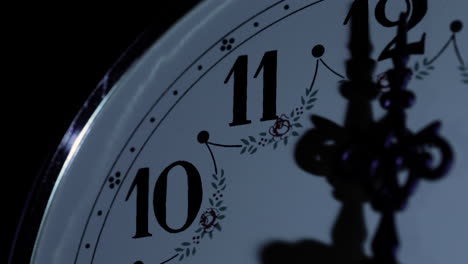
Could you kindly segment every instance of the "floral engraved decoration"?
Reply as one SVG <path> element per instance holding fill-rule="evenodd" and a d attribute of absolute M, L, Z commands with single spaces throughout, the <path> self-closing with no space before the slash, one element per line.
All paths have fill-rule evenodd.
<path fill-rule="evenodd" d="M 314 106 L 318 90 L 314 90 L 311 88 L 307 88 L 304 95 L 300 97 L 300 104 L 291 111 L 288 115 L 282 114 L 274 120 L 273 124 L 269 127 L 267 131 L 264 131 L 255 136 L 250 136 L 241 139 L 242 144 L 240 154 L 254 154 L 261 148 L 271 145 L 275 150 L 281 143 L 286 146 L 290 140 L 290 136 L 299 137 L 298 129 L 302 128 L 303 126 L 299 121 L 306 111 L 311 110 Z"/>
<path fill-rule="evenodd" d="M 190 241 L 182 242 L 179 247 L 175 248 L 179 261 L 180 261 L 196 254 L 198 245 L 206 238 L 213 239 L 215 231 L 216 232 L 222 231 L 221 223 L 224 218 L 225 220 L 225 212 L 228 210 L 224 203 L 224 192 L 226 189 L 226 179 L 223 168 L 220 173 L 211 175 L 213 179 L 211 183 L 212 192 L 208 200 L 210 206 L 204 210 L 199 219 L 198 223 L 198 227 L 194 232 Z"/>
<path fill-rule="evenodd" d="M 415 62 L 414 66 L 412 67 L 413 75 L 417 80 L 422 80 L 431 74 L 431 72 L 435 69 L 434 65 L 437 60 L 445 53 L 450 49 L 447 48 L 452 47 L 454 53 L 459 65 L 459 69 L 461 73 L 462 77 L 461 83 L 468 84 L 468 67 L 463 59 L 461 51 L 458 44 L 457 35 L 463 28 L 463 23 L 459 20 L 453 20 L 450 25 L 450 30 L 452 33 L 449 39 L 437 53 L 430 59 L 426 57 L 422 62 Z"/>

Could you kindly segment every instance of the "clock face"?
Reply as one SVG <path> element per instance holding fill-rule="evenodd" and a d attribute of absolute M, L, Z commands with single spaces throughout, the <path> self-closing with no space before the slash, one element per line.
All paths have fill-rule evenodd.
<path fill-rule="evenodd" d="M 332 234 L 343 205 L 333 197 L 333 187 L 323 177 L 301 170 L 294 156 L 295 148 L 305 132 L 314 127 L 309 116 L 318 115 L 342 124 L 345 118 L 347 102 L 339 93 L 339 84 L 347 79 L 345 61 L 350 57 L 348 49 L 350 26 L 346 18 L 353 15 L 351 1 L 311 0 L 208 1 L 193 10 L 131 65 L 102 100 L 82 130 L 71 135 L 74 139 L 49 199 L 35 244 L 32 263 L 108 263 L 131 264 L 166 263 L 268 263 L 269 250 L 278 246 L 277 254 L 287 255 L 286 247 L 300 243 L 307 245 L 307 260 L 324 260 L 323 252 L 334 248 L 337 239 Z M 465 102 L 468 97 L 468 32 L 462 27 L 468 23 L 468 1 L 407 0 L 395 1 L 376 0 L 369 2 L 371 37 L 374 47 L 372 56 L 378 63 L 374 74 L 377 81 L 390 68 L 398 16 L 402 11 L 408 14 L 408 41 L 418 48 L 418 55 L 412 55 L 409 64 L 414 73 L 408 87 L 416 94 L 417 102 L 408 112 L 408 127 L 417 132 L 433 121 L 440 120 L 443 126 L 441 132 L 453 148 L 455 160 L 448 176 L 437 182 L 422 182 L 407 206 L 397 217 L 401 247 L 398 258 L 407 263 L 465 263 L 468 257 L 464 246 L 468 243 L 467 170 L 468 144 L 464 138 L 468 133 Z M 356 248 L 362 247 L 364 255 L 371 255 L 370 246 L 379 218 L 367 203 L 363 203 L 363 239 Z M 381 118 L 385 112 L 376 101 L 373 106 L 375 120 Z M 360 226 L 350 222 L 347 227 L 351 230 Z"/>

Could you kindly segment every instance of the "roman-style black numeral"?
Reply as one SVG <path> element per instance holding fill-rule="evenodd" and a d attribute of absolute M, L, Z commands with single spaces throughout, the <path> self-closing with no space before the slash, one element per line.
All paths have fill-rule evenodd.
<path fill-rule="evenodd" d="M 277 79 L 277 50 L 271 51 L 265 53 L 263 58 L 253 78 L 257 78 L 263 68 L 263 117 L 259 120 L 263 121 L 272 120 L 276 120 L 278 116 L 276 114 L 276 101 Z"/>
<path fill-rule="evenodd" d="M 238 57 L 226 78 L 224 82 L 225 84 L 229 82 L 232 76 L 234 76 L 233 111 L 233 121 L 228 125 L 235 126 L 252 123 L 247 118 L 247 108 L 248 86 L 248 55 L 243 55 Z M 277 74 L 277 50 L 271 51 L 265 53 L 253 78 L 257 78 L 262 71 L 263 73 L 263 113 L 261 121 L 273 120 L 277 118 L 276 109 Z"/>
<path fill-rule="evenodd" d="M 248 55 L 244 55 L 238 57 L 231 70 L 226 78 L 224 83 L 228 82 L 232 75 L 234 75 L 234 85 L 233 108 L 233 121 L 228 125 L 234 126 L 242 125 L 251 123 L 251 121 L 247 119 L 247 102 L 248 70 Z"/>
<path fill-rule="evenodd" d="M 155 185 L 153 203 L 153 207 L 156 218 L 161 227 L 169 233 L 178 233 L 188 229 L 195 219 L 200 209 L 202 201 L 202 184 L 200 174 L 194 165 L 185 161 L 178 161 L 173 163 L 162 172 Z M 185 169 L 188 182 L 188 199 L 187 216 L 185 224 L 180 229 L 173 229 L 167 225 L 166 216 L 167 208 L 166 210 L 167 187 L 168 174 L 175 166 L 180 166 Z"/>
<path fill-rule="evenodd" d="M 428 6 L 427 0 L 406 0 L 407 8 L 406 15 L 408 20 L 407 24 L 408 32 L 421 22 L 425 16 L 427 12 Z M 385 10 L 388 0 L 380 0 L 377 5 L 375 11 L 375 15 L 378 22 L 385 27 L 398 27 L 398 21 L 391 21 L 387 18 Z M 420 41 L 412 43 L 407 44 L 407 50 L 408 54 L 424 54 L 425 48 L 425 32 L 421 37 Z M 380 55 L 378 59 L 380 61 L 391 58 L 395 57 L 397 51 L 393 48 L 396 44 L 397 38 L 395 37 L 385 48 Z"/>
<path fill-rule="evenodd" d="M 170 233 L 177 233 L 182 232 L 191 226 L 199 212 L 201 206 L 203 193 L 202 188 L 202 184 L 200 174 L 194 165 L 186 161 L 177 161 L 166 167 L 160 175 L 154 187 L 153 206 L 153 210 L 157 221 L 163 229 Z M 168 226 L 166 218 L 167 208 L 166 209 L 167 189 L 167 182 L 169 173 L 175 166 L 181 166 L 186 172 L 188 183 L 188 198 L 187 217 L 185 223 L 181 228 L 175 229 Z M 126 196 L 127 202 L 134 190 L 136 190 L 136 225 L 134 239 L 152 236 L 149 232 L 148 222 L 149 200 L 149 181 L 150 173 L 149 168 L 140 168 Z"/>
<path fill-rule="evenodd" d="M 148 214 L 149 192 L 149 168 L 143 168 L 138 170 L 137 174 L 128 192 L 126 197 L 126 201 L 129 199 L 132 192 L 136 187 L 136 230 L 135 234 L 132 238 L 140 238 L 152 236 L 152 235 L 148 230 Z"/>

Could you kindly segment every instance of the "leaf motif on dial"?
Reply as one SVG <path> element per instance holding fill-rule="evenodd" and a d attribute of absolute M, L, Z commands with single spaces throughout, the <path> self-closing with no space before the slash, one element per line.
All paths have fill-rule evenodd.
<path fill-rule="evenodd" d="M 247 147 L 243 147 L 240 153 L 241 154 L 245 153 L 247 149 Z"/>

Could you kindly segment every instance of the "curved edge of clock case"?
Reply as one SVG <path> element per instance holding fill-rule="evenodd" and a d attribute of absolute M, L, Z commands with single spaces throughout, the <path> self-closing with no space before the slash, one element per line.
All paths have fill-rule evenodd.
<path fill-rule="evenodd" d="M 40 225 L 46 210 L 49 199 L 59 175 L 68 158 L 72 153 L 74 145 L 80 140 L 79 136 L 86 126 L 88 122 L 95 112 L 103 102 L 116 82 L 121 78 L 130 67 L 134 63 L 160 38 L 166 33 L 169 28 L 180 22 L 179 19 L 192 10 L 192 9 L 203 0 L 186 1 L 179 6 L 178 14 L 174 13 L 173 21 L 165 25 L 158 24 L 157 21 L 153 21 L 136 39 L 124 52 L 107 72 L 90 95 L 76 115 L 61 141 L 53 154 L 49 153 L 38 173 L 34 179 L 31 189 L 26 198 L 13 240 L 10 246 L 8 260 L 8 264 L 25 263 L 30 263 L 35 242 L 40 229 Z"/>

